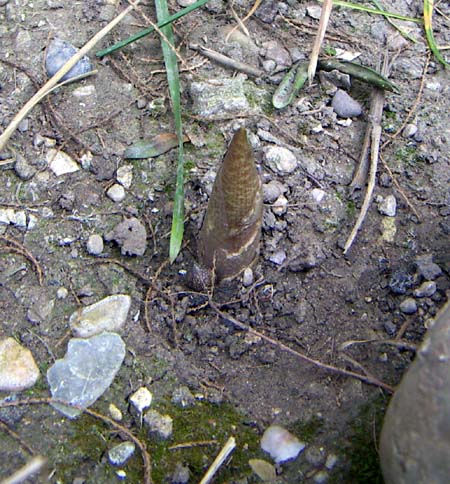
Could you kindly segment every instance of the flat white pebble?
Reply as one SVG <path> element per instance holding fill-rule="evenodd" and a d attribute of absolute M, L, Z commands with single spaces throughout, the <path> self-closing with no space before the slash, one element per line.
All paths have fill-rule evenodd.
<path fill-rule="evenodd" d="M 113 184 L 107 191 L 107 196 L 112 200 L 117 203 L 123 201 L 126 195 L 125 190 L 123 186 L 118 184 Z"/>
<path fill-rule="evenodd" d="M 92 255 L 99 255 L 103 252 L 104 246 L 103 240 L 101 236 L 97 234 L 92 234 L 89 238 L 86 246 L 87 250 L 88 253 Z"/>

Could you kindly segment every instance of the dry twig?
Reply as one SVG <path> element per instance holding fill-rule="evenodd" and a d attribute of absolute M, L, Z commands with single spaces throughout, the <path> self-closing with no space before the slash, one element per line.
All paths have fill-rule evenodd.
<path fill-rule="evenodd" d="M 227 441 L 206 473 L 202 479 L 199 484 L 209 484 L 218 470 L 226 460 L 236 446 L 236 442 L 234 437 L 230 437 Z"/>
<path fill-rule="evenodd" d="M 6 479 L 2 480 L 1 484 L 19 484 L 23 483 L 40 472 L 42 468 L 46 465 L 47 459 L 41 456 L 35 456 L 26 464 L 12 475 Z"/>

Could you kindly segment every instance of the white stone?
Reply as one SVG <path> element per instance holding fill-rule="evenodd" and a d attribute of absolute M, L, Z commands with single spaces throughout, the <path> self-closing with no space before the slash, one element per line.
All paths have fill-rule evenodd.
<path fill-rule="evenodd" d="M 394 195 L 388 195 L 383 201 L 379 203 L 378 209 L 381 214 L 387 216 L 391 217 L 395 217 L 396 213 L 397 204 L 396 199 Z"/>
<path fill-rule="evenodd" d="M 49 165 L 50 170 L 57 176 L 75 172 L 79 170 L 80 166 L 65 152 L 54 149 L 49 149 L 46 156 L 46 160 Z"/>
<path fill-rule="evenodd" d="M 6 224 L 10 224 L 15 225 L 19 227 L 26 227 L 27 223 L 26 218 L 26 213 L 23 211 L 15 211 L 11 208 L 4 209 L 0 209 L 0 223 Z"/>
<path fill-rule="evenodd" d="M 131 395 L 129 400 L 131 405 L 141 414 L 146 408 L 150 407 L 153 397 L 151 392 L 145 387 L 140 387 L 136 392 Z"/>
<path fill-rule="evenodd" d="M 73 92 L 72 95 L 75 97 L 81 98 L 93 95 L 96 91 L 94 85 L 87 85 L 76 88 Z"/>
<path fill-rule="evenodd" d="M 105 331 L 116 332 L 121 330 L 125 323 L 127 318 L 131 302 L 130 296 L 126 295 L 112 295 L 89 306 L 83 307 L 72 314 L 69 320 L 69 324 L 75 336 L 82 338 L 87 338 Z"/>
<path fill-rule="evenodd" d="M 326 193 L 324 190 L 318 188 L 314 188 L 311 192 L 311 196 L 313 200 L 317 203 L 320 203 L 323 199 L 325 197 Z"/>
<path fill-rule="evenodd" d="M 34 229 L 36 226 L 38 222 L 38 218 L 34 215 L 33 214 L 29 214 L 28 218 L 28 222 L 27 229 L 30 230 Z"/>
<path fill-rule="evenodd" d="M 57 298 L 62 300 L 66 298 L 68 296 L 68 292 L 67 288 L 63 287 L 59 287 L 56 294 L 57 296 Z"/>
<path fill-rule="evenodd" d="M 268 148 L 265 152 L 265 156 L 267 164 L 272 170 L 280 174 L 288 174 L 294 172 L 297 167 L 298 163 L 296 158 L 294 154 L 289 150 L 283 147 L 273 146 Z"/>
<path fill-rule="evenodd" d="M 106 194 L 109 198 L 115 202 L 120 202 L 124 200 L 126 194 L 125 190 L 123 186 L 119 184 L 114 184 L 108 189 Z"/>
<path fill-rule="evenodd" d="M 253 271 L 250 267 L 246 267 L 243 273 L 243 283 L 244 287 L 248 287 L 252 285 L 254 281 L 254 276 Z"/>
<path fill-rule="evenodd" d="M 122 185 L 124 188 L 128 189 L 130 188 L 132 184 L 133 174 L 133 169 L 132 165 L 128 164 L 122 166 L 117 169 L 116 179 L 118 183 Z"/>
<path fill-rule="evenodd" d="M 287 209 L 288 202 L 287 198 L 283 195 L 280 195 L 274 203 L 272 207 L 272 212 L 273 210 L 274 214 L 280 216 L 286 213 Z"/>
<path fill-rule="evenodd" d="M 19 344 L 11 337 L 0 340 L 0 391 L 13 392 L 17 392 L 32 387 L 36 382 L 40 375 L 39 370 L 30 351 Z"/>
<path fill-rule="evenodd" d="M 319 20 L 321 16 L 321 13 L 322 9 L 320 6 L 312 5 L 310 6 L 308 6 L 306 10 L 308 16 L 316 20 Z"/>
<path fill-rule="evenodd" d="M 272 425 L 266 429 L 261 440 L 261 448 L 265 451 L 269 453 L 276 463 L 280 463 L 297 457 L 300 452 L 305 448 L 305 444 L 299 441 L 299 439 L 280 426 L 276 425 Z"/>
<path fill-rule="evenodd" d="M 101 236 L 97 234 L 91 234 L 86 245 L 87 252 L 92 255 L 98 255 L 102 253 L 104 248 L 104 245 L 103 240 Z"/>
<path fill-rule="evenodd" d="M 134 454 L 135 450 L 135 443 L 128 441 L 119 444 L 115 446 L 108 451 L 108 458 L 111 464 L 118 466 L 124 465 L 129 458 Z"/>
<path fill-rule="evenodd" d="M 281 265 L 285 261 L 287 256 L 285 251 L 282 249 L 270 255 L 269 260 L 272 262 L 277 265 Z"/>

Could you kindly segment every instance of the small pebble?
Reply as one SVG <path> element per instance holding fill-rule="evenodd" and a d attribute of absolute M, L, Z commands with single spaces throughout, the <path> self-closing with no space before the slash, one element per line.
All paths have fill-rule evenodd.
<path fill-rule="evenodd" d="M 286 213 L 287 209 L 288 201 L 284 195 L 280 195 L 274 203 L 272 207 L 271 207 L 274 214 L 280 216 Z"/>
<path fill-rule="evenodd" d="M 188 484 L 190 476 L 190 471 L 188 466 L 180 463 L 177 463 L 174 471 L 171 477 L 171 479 L 170 483 L 173 484 Z"/>
<path fill-rule="evenodd" d="M 266 203 L 272 203 L 281 195 L 286 191 L 285 187 L 278 181 L 273 180 L 268 183 L 263 185 L 263 201 Z"/>
<path fill-rule="evenodd" d="M 294 153 L 284 147 L 273 146 L 268 148 L 265 152 L 265 158 L 268 165 L 273 171 L 278 173 L 282 175 L 291 173 L 295 171 L 297 167 L 298 163 Z"/>
<path fill-rule="evenodd" d="M 325 471 L 320 471 L 316 473 L 313 478 L 313 482 L 316 484 L 323 484 L 327 482 L 329 478 L 329 476 L 327 472 Z"/>
<path fill-rule="evenodd" d="M 417 132 L 418 131 L 418 127 L 416 125 L 412 124 L 407 124 L 403 130 L 402 135 L 402 136 L 406 138 L 410 138 L 414 136 Z"/>
<path fill-rule="evenodd" d="M 147 408 L 151 405 L 153 397 L 152 393 L 145 387 L 140 387 L 136 392 L 131 395 L 129 401 L 133 408 L 140 414 Z"/>
<path fill-rule="evenodd" d="M 386 216 L 393 217 L 396 215 L 397 202 L 395 196 L 393 195 L 389 195 L 381 201 L 378 206 L 378 210 L 381 214 Z"/>
<path fill-rule="evenodd" d="M 118 203 L 124 200 L 126 194 L 125 190 L 123 186 L 118 184 L 114 184 L 108 189 L 106 193 L 109 198 L 115 202 Z"/>
<path fill-rule="evenodd" d="M 117 169 L 116 179 L 118 183 L 122 185 L 124 188 L 128 189 L 131 187 L 132 183 L 133 173 L 133 169 L 132 165 L 123 165 Z"/>
<path fill-rule="evenodd" d="M 145 414 L 144 419 L 145 424 L 149 427 L 149 432 L 155 434 L 164 439 L 168 439 L 172 435 L 173 429 L 173 419 L 168 415 L 163 415 L 158 412 L 154 410 L 150 410 Z"/>
<path fill-rule="evenodd" d="M 89 238 L 86 246 L 87 250 L 88 253 L 92 255 L 99 255 L 103 252 L 104 246 L 103 240 L 101 236 L 97 234 L 92 234 Z"/>
<path fill-rule="evenodd" d="M 75 172 L 79 170 L 80 166 L 66 153 L 52 148 L 53 149 L 49 149 L 46 155 L 46 160 L 48 164 L 50 169 L 56 176 L 60 176 L 66 174 Z"/>
<path fill-rule="evenodd" d="M 187 386 L 182 386 L 176 389 L 175 389 L 172 395 L 172 403 L 173 403 L 183 408 L 191 407 L 195 405 L 195 398 Z"/>
<path fill-rule="evenodd" d="M 429 280 L 434 280 L 442 274 L 442 270 L 437 264 L 433 262 L 433 256 L 430 254 L 425 254 L 416 258 L 415 263 L 418 272 L 424 279 Z"/>
<path fill-rule="evenodd" d="M 0 339 L 0 391 L 11 392 L 18 392 L 31 387 L 36 383 L 40 375 L 39 370 L 30 351 L 19 344 L 11 337 Z"/>
<path fill-rule="evenodd" d="M 66 298 L 67 297 L 69 292 L 68 292 L 67 288 L 63 287 L 59 287 L 61 288 L 58 288 L 56 295 L 58 299 L 62 300 Z"/>
<path fill-rule="evenodd" d="M 390 321 L 386 321 L 383 326 L 384 326 L 385 331 L 391 336 L 395 334 L 397 330 L 397 329 L 396 325 L 392 322 Z"/>
<path fill-rule="evenodd" d="M 122 421 L 123 417 L 123 415 L 121 411 L 115 404 L 111 403 L 109 406 L 109 413 L 112 419 L 118 422 Z"/>
<path fill-rule="evenodd" d="M 346 92 L 340 89 L 338 89 L 335 94 L 332 101 L 332 106 L 335 113 L 342 118 L 346 118 L 357 117 L 362 114 L 362 108 L 359 102 L 355 100 Z"/>
<path fill-rule="evenodd" d="M 322 8 L 319 6 L 313 5 L 307 7 L 306 10 L 308 16 L 316 20 L 319 20 L 321 16 L 321 14 Z"/>
<path fill-rule="evenodd" d="M 20 132 L 24 133 L 28 131 L 29 127 L 29 121 L 26 117 L 26 119 L 23 119 L 19 124 L 17 128 L 19 132 Z"/>
<path fill-rule="evenodd" d="M 414 294 L 414 296 L 419 298 L 430 297 L 434 295 L 436 291 L 437 287 L 435 281 L 424 281 L 419 288 L 415 289 Z"/>
<path fill-rule="evenodd" d="M 250 267 L 246 267 L 243 273 L 243 283 L 244 287 L 248 287 L 252 285 L 254 281 L 254 276 L 253 271 Z"/>
<path fill-rule="evenodd" d="M 49 77 L 53 76 L 64 64 L 78 52 L 76 48 L 66 41 L 59 39 L 53 39 L 51 42 L 47 50 L 46 57 L 46 69 Z M 88 57 L 84 56 L 81 60 L 77 62 L 73 68 L 66 74 L 62 77 L 61 82 L 80 75 L 91 71 L 92 69 L 90 61 Z"/>
<path fill-rule="evenodd" d="M 269 59 L 262 61 L 262 64 L 264 71 L 269 73 L 275 70 L 276 66 L 276 62 L 273 60 Z"/>
<path fill-rule="evenodd" d="M 271 255 L 270 254 L 269 260 L 275 264 L 277 265 L 281 265 L 285 261 L 287 256 L 285 251 L 283 250 L 279 250 Z"/>
<path fill-rule="evenodd" d="M 323 199 L 325 197 L 326 193 L 324 190 L 318 188 L 314 188 L 311 192 L 311 196 L 313 200 L 317 203 L 320 203 Z"/>
<path fill-rule="evenodd" d="M 89 85 L 81 86 L 75 89 L 72 93 L 73 96 L 77 98 L 83 98 L 91 96 L 95 94 L 96 92 L 95 86 L 91 84 L 92 85 Z"/>
<path fill-rule="evenodd" d="M 135 443 L 127 441 L 117 445 L 108 451 L 108 457 L 109 461 L 112 465 L 119 466 L 124 465 L 129 458 L 134 454 L 135 450 Z"/>
<path fill-rule="evenodd" d="M 335 466 L 338 460 L 338 457 L 334 454 L 329 454 L 326 459 L 325 466 L 328 470 L 332 470 Z"/>
<path fill-rule="evenodd" d="M 407 314 L 412 314 L 416 312 L 417 310 L 417 304 L 414 298 L 408 298 L 403 301 L 400 304 L 399 308 L 402 313 Z"/>

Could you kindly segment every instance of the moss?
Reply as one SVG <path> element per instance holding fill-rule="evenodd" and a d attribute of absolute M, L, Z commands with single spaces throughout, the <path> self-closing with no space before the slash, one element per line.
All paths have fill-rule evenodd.
<path fill-rule="evenodd" d="M 354 201 L 352 200 L 348 200 L 346 206 L 346 213 L 347 217 L 351 218 L 354 217 L 354 216 L 356 212 L 356 205 Z"/>
<path fill-rule="evenodd" d="M 163 482 L 165 477 L 173 473 L 177 463 L 184 462 L 189 466 L 192 482 L 198 482 L 225 442 L 231 435 L 236 438 L 237 445 L 230 463 L 220 471 L 220 482 L 224 482 L 229 478 L 252 473 L 247 463 L 250 458 L 262 457 L 259 447 L 259 435 L 256 429 L 246 424 L 245 417 L 228 403 L 216 405 L 205 402 L 198 402 L 192 408 L 179 408 L 166 400 L 154 406 L 162 413 L 168 413 L 174 419 L 174 429 L 172 438 L 168 441 L 159 441 L 151 440 L 148 444 L 153 463 L 153 478 L 155 482 Z M 176 450 L 168 448 L 175 444 L 190 442 L 209 441 L 216 440 L 218 444 L 202 446 L 193 446 Z M 148 438 L 144 431 L 144 439 Z"/>
<path fill-rule="evenodd" d="M 305 421 L 303 420 L 298 420 L 289 425 L 288 429 L 294 434 L 302 441 L 307 443 L 311 443 L 315 438 L 323 426 L 323 419 L 317 416 L 314 416 L 309 419 Z"/>
<path fill-rule="evenodd" d="M 354 484 L 362 483 L 379 484 L 383 483 L 377 448 L 378 435 L 381 430 L 383 416 L 386 410 L 387 402 L 384 397 L 379 397 L 369 402 L 362 407 L 358 415 L 353 422 L 347 445 L 344 445 L 342 452 L 345 461 L 349 463 L 349 469 L 346 475 L 344 482 Z"/>
<path fill-rule="evenodd" d="M 420 159 L 417 155 L 417 151 L 415 146 L 405 146 L 395 151 L 394 155 L 395 159 L 399 161 L 408 165 L 411 165 L 418 161 L 420 161 Z"/>

